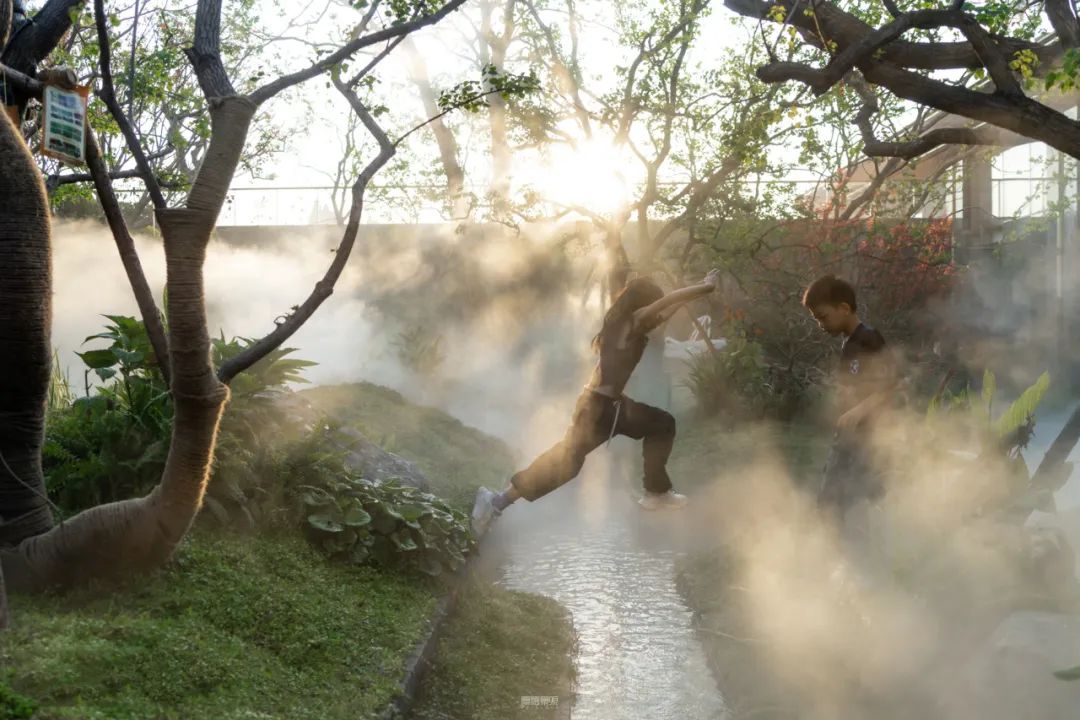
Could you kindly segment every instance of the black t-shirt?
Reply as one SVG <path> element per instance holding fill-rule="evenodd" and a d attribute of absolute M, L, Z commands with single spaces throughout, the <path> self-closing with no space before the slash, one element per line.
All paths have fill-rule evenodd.
<path fill-rule="evenodd" d="M 837 379 L 840 395 L 840 411 L 845 412 L 874 393 L 884 388 L 883 374 L 886 370 L 884 353 L 885 341 L 881 333 L 861 322 L 850 336 L 846 338 L 842 346 L 837 374 Z"/>
<path fill-rule="evenodd" d="M 596 386 L 609 385 L 616 394 L 621 394 L 634 370 L 639 362 L 649 341 L 645 328 L 638 329 L 630 328 L 624 347 L 618 347 L 618 336 L 623 328 L 616 326 L 602 331 L 600 353 L 595 381 Z"/>

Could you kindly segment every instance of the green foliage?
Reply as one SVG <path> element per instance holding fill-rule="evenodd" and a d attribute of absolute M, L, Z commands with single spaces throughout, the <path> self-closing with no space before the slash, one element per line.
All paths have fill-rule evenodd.
<path fill-rule="evenodd" d="M 1045 372 L 1014 401 L 997 419 L 993 421 L 993 398 L 997 391 L 996 375 L 988 368 L 984 372 L 981 390 L 976 401 L 974 392 L 969 387 L 954 393 L 946 393 L 941 397 L 932 398 L 927 408 L 926 417 L 928 423 L 941 422 L 955 423 L 959 421 L 970 426 L 975 433 L 986 435 L 982 444 L 1005 445 L 1006 449 L 1025 448 L 1033 430 L 1035 412 L 1047 392 L 1050 382 L 1049 374 Z"/>
<path fill-rule="evenodd" d="M 356 564 L 372 564 L 437 576 L 446 570 L 458 570 L 474 543 L 468 529 L 468 518 L 433 495 L 391 480 L 379 483 L 355 477 L 343 476 L 319 486 L 301 486 L 307 526 L 317 545 L 332 557 L 344 559 Z"/>
<path fill-rule="evenodd" d="M 109 32 L 117 97 L 139 135 L 145 152 L 168 197 L 175 198 L 186 192 L 206 151 L 210 136 L 209 108 L 185 51 L 194 33 L 195 7 L 158 0 L 145 0 L 139 4 L 137 28 L 130 8 L 109 15 Z M 258 32 L 264 28 L 255 0 L 240 0 L 227 4 L 222 13 L 222 60 L 229 77 L 239 80 L 238 92 L 249 92 L 265 71 L 265 61 L 256 50 Z M 66 39 L 45 60 L 47 66 L 73 68 L 82 83 L 93 85 L 100 75 L 98 38 L 91 3 L 71 9 L 75 22 Z M 86 121 L 98 134 L 106 165 L 119 170 L 135 166 L 117 124 L 102 102 L 90 101 Z M 282 143 L 286 134 L 281 117 L 257 117 L 241 158 L 242 168 L 256 174 Z M 101 214 L 89 183 L 61 185 L 51 197 L 55 210 L 65 215 L 97 217 Z M 126 201 L 121 194 L 123 210 L 142 212 L 138 220 L 150 225 L 150 219 L 137 196 Z M 46 175 L 57 170 L 56 161 L 43 160 Z"/>
<path fill-rule="evenodd" d="M 993 398 L 996 391 L 996 379 L 993 373 L 989 369 L 985 369 L 981 393 L 983 405 L 985 408 L 988 421 L 992 417 L 993 403 Z"/>
<path fill-rule="evenodd" d="M 1063 92 L 1070 92 L 1079 86 L 1078 77 L 1080 73 L 1080 48 L 1070 48 L 1065 51 L 1061 67 L 1047 72 L 1044 78 L 1044 89 L 1049 90 L 1056 87 Z"/>
<path fill-rule="evenodd" d="M 1014 432 L 1022 426 L 1033 422 L 1035 411 L 1042 400 L 1049 386 L 1050 380 L 1048 372 L 1044 372 L 1035 383 L 1026 389 L 1017 400 L 1013 402 L 1010 406 L 994 424 L 994 430 L 1000 438 Z"/>
<path fill-rule="evenodd" d="M 59 354 L 55 349 L 53 353 L 50 381 L 46 404 L 46 410 L 47 414 L 66 408 L 74 402 L 75 396 L 68 377 L 66 373 L 60 369 Z"/>
<path fill-rule="evenodd" d="M 769 388 L 766 384 L 766 373 L 767 365 L 761 345 L 736 334 L 725 347 L 714 353 L 707 350 L 695 354 L 688 362 L 689 369 L 686 384 L 695 397 L 702 412 L 707 416 L 723 413 L 739 416 L 760 414 L 765 408 Z"/>
<path fill-rule="evenodd" d="M 429 618 L 437 600 L 437 583 L 370 568 L 329 563 L 296 533 L 220 534 L 197 528 L 179 548 L 175 561 L 166 568 L 115 589 L 84 588 L 60 595 L 11 596 L 14 623 L 0 643 L 0 682 L 35 700 L 39 708 L 36 718 L 66 718 L 84 720 L 130 720 L 200 718 L 220 720 L 351 720 L 374 717 L 398 693 L 397 682 L 416 643 L 429 629 Z"/>
<path fill-rule="evenodd" d="M 1076 666 L 1071 668 L 1053 672 L 1054 676 L 1059 679 L 1068 681 L 1072 681 L 1080 679 L 1080 666 Z"/>
<path fill-rule="evenodd" d="M 54 405 L 47 424 L 43 460 L 50 497 L 67 513 L 98 504 L 147 493 L 159 481 L 168 450 L 172 427 L 172 403 L 143 323 L 129 316 L 109 315 L 106 330 L 85 339 L 111 341 L 107 347 L 79 353 L 88 373 L 93 372 L 101 382 L 91 393 L 70 403 Z M 256 479 L 269 472 L 275 457 L 269 449 L 285 442 L 283 414 L 272 401 L 289 383 L 304 383 L 303 371 L 316 363 L 289 357 L 295 348 L 277 348 L 231 381 L 232 398 L 223 419 L 217 447 L 220 457 L 227 458 L 216 466 L 208 495 L 211 508 L 241 496 L 257 484 Z M 220 363 L 244 350 L 252 342 L 244 337 L 226 340 L 223 336 L 212 341 L 213 362 Z"/>
<path fill-rule="evenodd" d="M 458 567 L 472 543 L 465 514 L 429 494 L 392 482 L 380 484 L 353 477 L 337 434 L 337 424 L 323 416 L 310 424 L 290 413 L 285 398 L 288 383 L 305 383 L 304 371 L 316 363 L 292 357 L 296 348 L 277 348 L 233 379 L 231 400 L 222 421 L 202 520 L 226 527 L 289 529 L 306 526 L 323 551 L 353 560 L 435 574 Z M 158 482 L 168 453 L 173 409 L 142 323 L 128 316 L 110 316 L 106 330 L 86 339 L 112 341 L 108 347 L 79 353 L 88 369 L 103 379 L 93 394 L 58 407 L 49 416 L 43 458 L 50 497 L 66 512 L 146 493 Z M 217 365 L 243 352 L 253 342 L 246 338 L 225 339 L 223 335 L 212 340 L 212 359 Z M 328 524 L 313 524 L 311 516 L 325 515 L 330 521 L 355 522 L 358 516 L 349 513 L 358 504 L 375 519 L 370 529 L 343 525 L 341 535 Z M 427 448 L 440 443 L 438 424 L 429 421 L 421 430 Z M 326 506 L 314 510 L 304 501 L 314 494 L 325 493 Z M 401 525 L 388 526 L 388 519 L 400 520 Z M 430 473 L 442 472 L 438 460 Z"/>
<path fill-rule="evenodd" d="M 37 710 L 37 705 L 33 702 L 15 692 L 4 684 L 0 682 L 0 720 L 29 720 Z"/>
<path fill-rule="evenodd" d="M 278 347 L 267 354 L 233 379 L 230 383 L 231 400 L 254 398 L 261 392 L 271 389 L 281 389 L 291 383 L 304 384 L 309 383 L 303 374 L 306 368 L 317 366 L 316 362 L 287 357 L 297 348 Z M 219 337 L 211 340 L 211 351 L 213 364 L 217 367 L 248 349 L 256 341 L 238 336 L 226 341 L 222 333 Z"/>
<path fill-rule="evenodd" d="M 480 80 L 466 80 L 440 93 L 438 100 L 439 107 L 443 110 L 462 109 L 468 112 L 478 112 L 488 106 L 488 96 L 497 94 L 506 100 L 526 96 L 538 90 L 540 81 L 534 69 L 530 69 L 527 73 L 519 74 L 499 70 L 495 65 L 488 64 L 482 67 Z"/>
<path fill-rule="evenodd" d="M 54 404 L 48 418 L 42 457 L 50 497 L 64 512 L 72 512 L 101 503 L 144 494 L 158 482 L 167 455 L 172 422 L 172 404 L 143 324 L 131 317 L 111 315 L 105 331 L 88 337 L 86 341 L 103 339 L 111 341 L 109 346 L 80 353 L 88 374 L 92 371 L 102 383 L 93 393 L 66 404 Z M 58 398 L 65 393 L 57 389 Z"/>
<path fill-rule="evenodd" d="M 1049 375 L 1045 372 L 1030 386 L 994 421 L 991 404 L 998 385 L 994 373 L 986 369 L 981 392 L 976 394 L 970 387 L 932 399 L 928 407 L 924 429 L 926 446 L 932 448 L 939 444 L 933 440 L 940 436 L 963 439 L 979 452 L 977 459 L 958 465 L 955 457 L 942 455 L 942 468 L 952 467 L 965 481 L 982 487 L 988 477 L 1000 481 L 997 487 L 987 487 L 981 498 L 979 512 L 1022 522 L 1033 510 L 1054 511 L 1053 480 L 1045 480 L 1037 486 L 1033 486 L 1031 474 L 1021 452 L 1029 443 L 1034 431 L 1035 413 L 1049 386 Z M 1057 472 L 1062 482 L 1071 473 L 1072 465 L 1066 462 Z M 944 451 L 937 447 L 932 452 Z"/>

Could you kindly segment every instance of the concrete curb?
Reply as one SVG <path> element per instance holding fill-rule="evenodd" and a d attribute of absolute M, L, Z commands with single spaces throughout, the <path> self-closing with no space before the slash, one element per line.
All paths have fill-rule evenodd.
<path fill-rule="evenodd" d="M 413 648 L 406 663 L 404 672 L 398 683 L 398 691 L 388 706 L 375 716 L 376 720 L 401 720 L 413 708 L 420 684 L 434 663 L 437 644 L 446 623 L 456 607 L 459 591 L 473 571 L 475 562 L 480 552 L 480 538 L 477 548 L 456 571 L 449 576 L 447 591 L 438 601 L 430 619 L 430 627 L 426 633 Z"/>

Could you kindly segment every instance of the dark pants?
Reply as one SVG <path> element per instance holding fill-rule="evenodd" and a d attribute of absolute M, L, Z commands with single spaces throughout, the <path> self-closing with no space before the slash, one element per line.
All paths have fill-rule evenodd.
<path fill-rule="evenodd" d="M 676 432 L 675 418 L 666 411 L 622 396 L 618 401 L 585 389 L 577 401 L 571 423 L 562 440 L 538 457 L 525 469 L 514 474 L 510 481 L 525 499 L 533 501 L 573 479 L 580 471 L 588 453 L 608 440 L 612 433 L 643 440 L 644 475 L 643 482 L 646 491 L 665 492 L 672 488 L 665 466 L 672 449 Z"/>
<path fill-rule="evenodd" d="M 860 499 L 875 501 L 884 495 L 883 478 L 870 457 L 867 433 L 863 431 L 838 431 L 834 436 L 825 467 L 823 481 L 817 497 L 818 506 L 824 511 L 833 514 L 840 522 L 848 509 Z"/>

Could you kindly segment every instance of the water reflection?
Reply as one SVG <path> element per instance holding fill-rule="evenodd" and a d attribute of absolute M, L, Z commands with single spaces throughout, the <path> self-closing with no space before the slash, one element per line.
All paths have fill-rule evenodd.
<path fill-rule="evenodd" d="M 501 585 L 551 596 L 570 609 L 578 639 L 577 696 L 572 715 L 575 720 L 624 720 L 628 718 L 707 720 L 724 717 L 723 703 L 691 625 L 691 614 L 676 591 L 674 575 L 683 511 L 646 512 L 636 505 L 634 481 L 625 471 L 614 472 L 609 462 L 612 455 L 599 450 L 590 458 L 583 474 L 568 485 L 537 502 L 516 504 L 495 524 L 483 552 L 497 554 Z"/>

